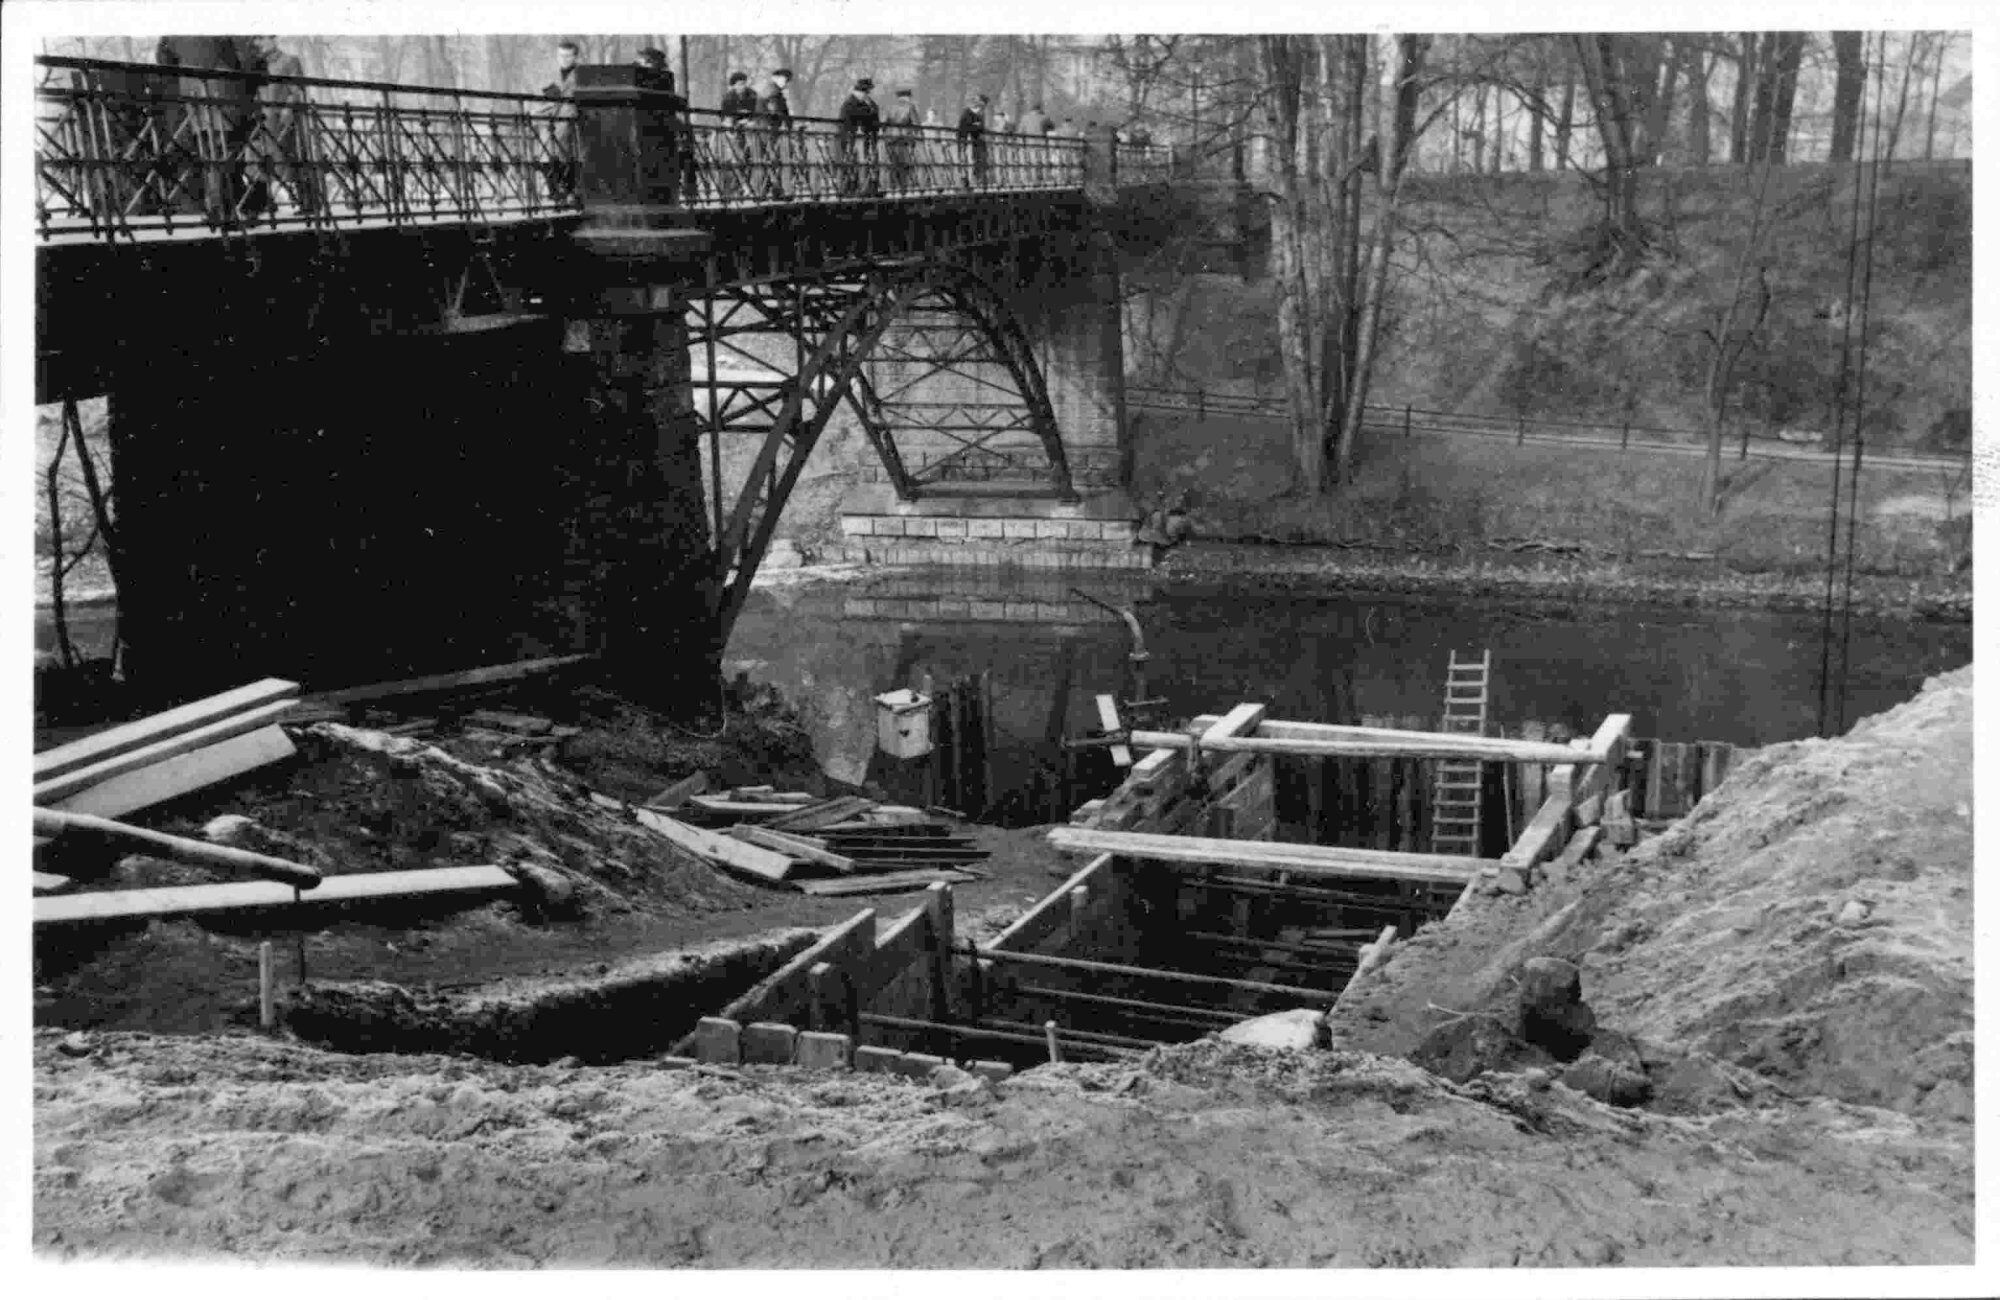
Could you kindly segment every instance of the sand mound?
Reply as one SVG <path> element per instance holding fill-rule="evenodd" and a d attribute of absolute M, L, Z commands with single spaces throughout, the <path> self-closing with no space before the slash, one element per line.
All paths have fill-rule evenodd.
<path fill-rule="evenodd" d="M 1846 737 L 1768 747 L 1732 772 L 1724 786 L 1669 833 L 1640 847 L 1609 886 L 1627 891 L 1616 918 L 1584 963 L 1585 987 L 1602 1017 L 1619 1027 L 1754 1068 L 1795 1088 L 1851 1101 L 1970 1118 L 1972 1056 L 1972 668 L 1931 681 L 1914 701 L 1860 723 Z"/>
<path fill-rule="evenodd" d="M 1510 1010 L 1525 961 L 1542 955 L 1574 962 L 1599 1027 L 1630 1037 L 1663 1109 L 1697 1112 L 1737 1105 L 1762 1086 L 1948 1118 L 1970 1118 L 1972 1063 L 1972 669 L 1931 681 L 1915 700 L 1858 724 L 1844 737 L 1773 746 L 1741 759 L 1724 785 L 1675 826 L 1626 855 L 1552 870 L 1529 897 L 1477 899 L 1448 923 L 1422 932 L 1335 1017 L 1338 1040 L 1378 1053 L 1411 1054 L 1456 1015 Z"/>

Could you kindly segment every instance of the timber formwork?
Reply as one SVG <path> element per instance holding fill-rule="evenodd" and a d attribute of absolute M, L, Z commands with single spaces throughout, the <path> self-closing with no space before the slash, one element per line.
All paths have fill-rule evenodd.
<path fill-rule="evenodd" d="M 1201 1036 L 1258 1015 L 1291 1008 L 1324 1010 L 1419 926 L 1448 915 L 1485 872 L 1527 868 L 1558 851 L 1588 805 L 1622 779 L 1630 718 L 1611 716 L 1589 741 L 1560 746 L 1447 733 L 1403 732 L 1267 720 L 1262 705 L 1195 718 L 1186 732 L 1133 732 L 1133 743 L 1148 746 L 1119 788 L 1049 834 L 1056 847 L 1088 857 L 1074 874 L 989 942 L 965 943 L 953 935 L 949 886 L 934 886 L 932 897 L 877 938 L 872 913 L 863 913 L 722 1014 L 732 1024 L 762 1019 L 845 1036 L 849 1044 L 914 1054 L 918 1061 L 1104 1059 Z M 1448 755 L 1468 760 L 1533 764 L 1562 759 L 1547 775 L 1548 798 L 1508 854 L 1496 860 L 1279 842 L 1273 796 L 1278 762 L 1360 754 Z"/>

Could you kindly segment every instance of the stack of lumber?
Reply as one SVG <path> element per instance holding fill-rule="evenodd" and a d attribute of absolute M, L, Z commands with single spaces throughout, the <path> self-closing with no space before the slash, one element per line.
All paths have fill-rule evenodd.
<path fill-rule="evenodd" d="M 34 803 L 35 807 L 114 818 L 156 805 L 292 756 L 297 752 L 278 724 L 297 705 L 298 684 L 278 679 L 265 680 L 109 729 L 34 755 Z"/>
<path fill-rule="evenodd" d="M 764 883 L 820 896 L 891 892 L 985 878 L 970 865 L 989 856 L 974 840 L 914 809 L 880 805 L 860 795 L 817 800 L 760 787 L 738 788 L 717 795 L 681 794 L 683 801 L 671 814 L 658 802 L 634 811 L 640 822 L 714 867 Z"/>

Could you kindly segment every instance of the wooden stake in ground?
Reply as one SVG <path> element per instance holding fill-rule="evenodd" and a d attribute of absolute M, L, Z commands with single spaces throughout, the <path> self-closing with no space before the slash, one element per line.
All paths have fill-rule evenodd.
<path fill-rule="evenodd" d="M 1046 1037 L 1049 1060 L 1050 1064 L 1060 1064 L 1063 1060 L 1057 1034 L 1057 1023 L 1053 1019 L 1045 1021 L 1044 1028 Z"/>
<path fill-rule="evenodd" d="M 259 992 L 260 1026 L 268 1034 L 274 1030 L 276 1021 L 273 950 L 272 943 L 267 940 L 259 944 Z"/>

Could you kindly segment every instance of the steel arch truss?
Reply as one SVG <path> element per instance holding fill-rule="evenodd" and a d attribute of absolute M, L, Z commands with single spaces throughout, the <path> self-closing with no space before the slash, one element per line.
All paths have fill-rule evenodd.
<path fill-rule="evenodd" d="M 901 499 L 980 493 L 1077 499 L 1045 383 L 1027 337 L 998 293 L 966 269 L 933 263 L 888 267 L 825 277 L 719 287 L 691 300 L 688 316 L 695 423 L 708 436 L 719 627 L 725 639 L 739 613 L 788 497 L 832 416 L 843 404 L 854 414 Z M 756 454 L 749 458 L 744 435 L 756 435 Z"/>

